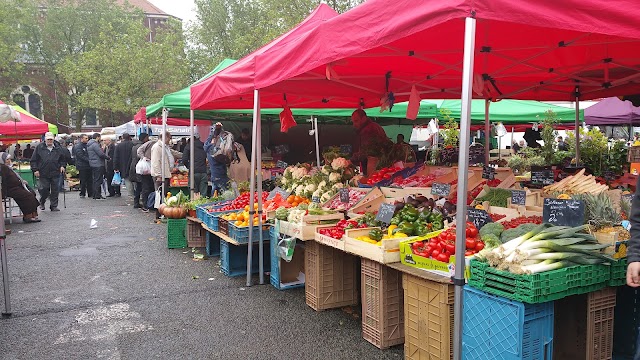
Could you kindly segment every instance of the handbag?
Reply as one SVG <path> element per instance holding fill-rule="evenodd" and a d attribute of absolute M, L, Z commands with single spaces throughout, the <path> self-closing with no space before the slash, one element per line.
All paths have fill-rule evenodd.
<path fill-rule="evenodd" d="M 113 186 L 120 186 L 122 183 L 122 178 L 119 172 L 115 172 L 111 182 L 112 187 Z"/>
<path fill-rule="evenodd" d="M 157 189 L 159 190 L 155 191 L 154 208 L 157 209 L 160 207 L 162 201 L 162 197 L 163 198 L 161 189 Z"/>
<path fill-rule="evenodd" d="M 151 165 L 150 161 L 145 159 L 144 157 L 137 162 L 136 167 L 136 173 L 140 175 L 150 175 L 151 173 Z"/>

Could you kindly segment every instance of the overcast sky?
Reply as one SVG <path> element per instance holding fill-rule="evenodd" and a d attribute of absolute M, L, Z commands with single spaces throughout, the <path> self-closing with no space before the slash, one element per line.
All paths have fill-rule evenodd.
<path fill-rule="evenodd" d="M 147 0 L 167 13 L 175 16 L 182 19 L 185 26 L 187 22 L 195 20 L 195 6 L 193 0 Z"/>

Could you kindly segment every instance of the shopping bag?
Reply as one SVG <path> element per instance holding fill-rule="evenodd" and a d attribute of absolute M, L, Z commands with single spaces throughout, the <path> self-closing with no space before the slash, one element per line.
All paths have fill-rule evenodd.
<path fill-rule="evenodd" d="M 150 175 L 151 173 L 151 166 L 150 161 L 143 158 L 144 159 L 140 159 L 136 165 L 136 173 L 140 175 Z"/>
<path fill-rule="evenodd" d="M 159 190 L 155 191 L 154 208 L 157 209 L 160 207 L 162 200 L 162 193 L 161 189 L 157 189 Z"/>
<path fill-rule="evenodd" d="M 419 93 L 417 90 L 415 85 L 413 85 L 411 91 L 406 114 L 406 119 L 412 120 L 416 120 L 420 109 L 420 101 L 421 101 Z"/>
<path fill-rule="evenodd" d="M 154 208 L 155 201 L 155 197 L 156 193 L 154 192 L 150 192 L 146 200 L 146 208 L 150 209 Z"/>
<path fill-rule="evenodd" d="M 287 133 L 289 129 L 296 126 L 297 124 L 295 120 L 289 107 L 285 106 L 284 110 L 280 113 L 281 131 L 283 133 Z"/>
<path fill-rule="evenodd" d="M 122 178 L 119 172 L 115 172 L 111 182 L 112 187 L 113 186 L 120 186 L 122 183 Z"/>

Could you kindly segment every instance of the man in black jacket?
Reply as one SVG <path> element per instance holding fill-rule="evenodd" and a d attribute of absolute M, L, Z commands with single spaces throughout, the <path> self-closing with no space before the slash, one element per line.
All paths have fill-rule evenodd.
<path fill-rule="evenodd" d="M 133 184 L 129 179 L 130 166 L 132 161 L 131 154 L 134 144 L 131 140 L 131 136 L 125 133 L 122 137 L 123 141 L 115 146 L 113 161 L 113 165 L 114 171 L 120 173 L 122 179 L 125 180 L 126 186 L 130 197 L 134 198 L 134 188 Z"/>
<path fill-rule="evenodd" d="M 87 144 L 89 140 L 89 135 L 83 134 L 80 140 L 73 148 L 73 152 L 75 159 L 76 167 L 79 172 L 80 188 L 80 198 L 85 198 L 85 194 L 91 198 L 93 197 L 92 184 L 92 175 L 87 149 Z"/>
<path fill-rule="evenodd" d="M 199 138 L 199 134 L 195 133 L 194 136 L 194 191 L 199 193 L 203 197 L 207 195 L 208 185 L 207 167 L 206 162 L 207 158 L 204 149 L 204 145 Z M 182 158 L 183 164 L 190 169 L 190 156 L 191 144 L 187 142 Z"/>
<path fill-rule="evenodd" d="M 54 144 L 54 135 L 50 132 L 45 133 L 45 141 L 36 147 L 30 162 L 31 168 L 38 180 L 38 188 L 40 195 L 40 209 L 44 211 L 46 199 L 50 197 L 50 211 L 59 211 L 58 207 L 59 181 L 65 170 L 65 166 L 67 161 L 65 152 L 62 147 Z"/>
<path fill-rule="evenodd" d="M 146 205 L 147 199 L 142 198 L 142 204 L 140 204 L 141 196 L 143 189 L 143 176 L 136 173 L 136 165 L 140 159 L 137 154 L 137 150 L 145 143 L 149 141 L 149 135 L 146 133 L 141 133 L 139 136 L 139 140 L 134 140 L 134 145 L 131 151 L 131 162 L 129 170 L 129 179 L 134 185 L 135 190 L 134 195 L 134 208 L 140 208 L 144 211 L 148 212 Z M 151 183 L 151 189 L 153 186 Z"/>
<path fill-rule="evenodd" d="M 116 185 L 112 185 L 112 181 L 115 174 L 114 160 L 115 150 L 115 145 L 110 138 L 105 138 L 105 154 L 109 157 L 106 161 L 106 168 L 107 186 L 109 194 L 107 197 L 121 196 L 120 188 L 120 184 Z"/>

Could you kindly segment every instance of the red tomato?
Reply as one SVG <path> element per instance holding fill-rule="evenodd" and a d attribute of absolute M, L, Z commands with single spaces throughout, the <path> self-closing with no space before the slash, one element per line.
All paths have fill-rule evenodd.
<path fill-rule="evenodd" d="M 478 241 L 475 247 L 475 251 L 479 251 L 478 252 L 484 249 L 485 245 L 483 242 L 479 241 Z"/>
<path fill-rule="evenodd" d="M 465 257 L 470 256 L 474 254 L 474 252 L 470 250 L 467 250 L 465 253 Z"/>
<path fill-rule="evenodd" d="M 473 239 L 466 239 L 466 249 L 471 250 L 471 249 L 475 249 L 477 244 L 475 240 Z"/>
<path fill-rule="evenodd" d="M 473 238 L 476 238 L 478 234 L 478 231 L 476 227 L 474 226 L 471 227 L 466 230 L 470 232 L 466 235 Z"/>
<path fill-rule="evenodd" d="M 455 244 L 451 242 L 452 243 L 447 243 L 445 244 L 445 248 L 447 252 L 447 253 L 451 254 L 455 254 Z"/>
<path fill-rule="evenodd" d="M 450 256 L 446 254 L 442 253 L 436 257 L 436 260 L 446 263 L 450 262 L 449 261 Z"/>
<path fill-rule="evenodd" d="M 433 259 L 437 259 L 440 254 L 441 254 L 440 250 L 436 249 L 434 249 L 431 254 L 431 256 Z"/>

